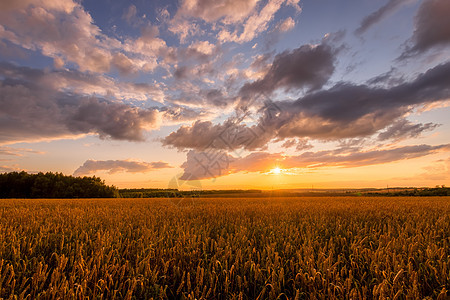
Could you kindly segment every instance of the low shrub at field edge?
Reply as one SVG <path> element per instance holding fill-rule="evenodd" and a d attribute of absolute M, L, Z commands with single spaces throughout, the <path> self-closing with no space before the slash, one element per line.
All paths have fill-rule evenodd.
<path fill-rule="evenodd" d="M 359 299 L 414 299 L 428 297 L 446 300 L 450 286 L 450 197 L 418 198 L 376 198 L 314 197 L 310 198 L 218 199 L 196 199 L 175 207 L 168 199 L 0 200 L 0 298 L 45 299 L 53 298 L 68 299 L 148 299 L 152 298 L 241 299 Z"/>

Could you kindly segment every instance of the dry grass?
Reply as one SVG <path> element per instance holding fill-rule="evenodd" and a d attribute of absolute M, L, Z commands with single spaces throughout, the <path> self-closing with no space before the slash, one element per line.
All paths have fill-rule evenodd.
<path fill-rule="evenodd" d="M 151 298 L 230 299 L 417 299 L 427 297 L 447 300 L 450 284 L 450 197 L 420 198 L 373 198 L 315 197 L 311 198 L 241 199 L 198 199 L 186 201 L 175 207 L 168 199 L 41 200 L 0 200 L 0 299 L 147 299 Z"/>

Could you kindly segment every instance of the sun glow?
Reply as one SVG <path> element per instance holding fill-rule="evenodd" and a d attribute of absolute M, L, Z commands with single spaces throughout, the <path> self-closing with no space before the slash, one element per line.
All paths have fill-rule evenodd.
<path fill-rule="evenodd" d="M 271 170 L 272 175 L 273 174 L 281 174 L 282 170 L 278 167 L 277 167 Z"/>

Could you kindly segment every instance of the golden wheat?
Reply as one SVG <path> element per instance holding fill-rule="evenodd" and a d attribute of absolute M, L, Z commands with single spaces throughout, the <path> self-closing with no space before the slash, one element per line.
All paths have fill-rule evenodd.
<path fill-rule="evenodd" d="M 279 299 L 420 299 L 425 297 L 447 299 L 450 285 L 450 197 L 417 198 L 313 197 L 299 198 L 196 199 L 182 202 L 176 207 L 168 199 L 0 200 L 0 298 L 9 299 Z"/>

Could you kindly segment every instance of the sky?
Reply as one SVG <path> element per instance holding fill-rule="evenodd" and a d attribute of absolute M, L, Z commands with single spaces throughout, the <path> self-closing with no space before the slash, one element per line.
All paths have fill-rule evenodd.
<path fill-rule="evenodd" d="M 103 0 L 2 0 L 0 4 L 0 171 L 57 172 L 77 176 L 100 176 L 106 183 L 122 188 L 238 189 L 346 188 L 450 185 L 450 1 L 446 0 L 223 0 L 135 1 Z"/>

